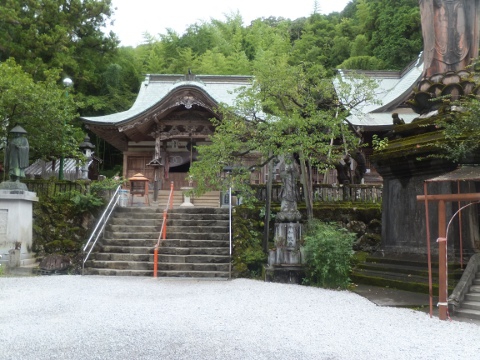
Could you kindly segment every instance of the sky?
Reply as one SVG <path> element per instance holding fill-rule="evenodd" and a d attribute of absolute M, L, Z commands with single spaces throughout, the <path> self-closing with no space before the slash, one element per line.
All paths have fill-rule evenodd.
<path fill-rule="evenodd" d="M 314 0 L 228 0 L 112 0 L 113 6 L 116 10 L 113 16 L 114 25 L 107 30 L 114 30 L 121 42 L 120 46 L 137 46 L 143 42 L 143 34 L 147 32 L 152 35 L 165 34 L 167 28 L 171 28 L 181 35 L 188 26 L 201 21 L 210 22 L 211 18 L 223 21 L 227 20 L 225 16 L 239 12 L 242 17 L 245 26 L 250 24 L 252 20 L 262 17 L 267 18 L 271 16 L 295 19 L 302 17 L 307 17 L 313 12 L 315 4 Z M 319 11 L 325 15 L 335 11 L 342 11 L 350 0 L 317 0 Z"/>

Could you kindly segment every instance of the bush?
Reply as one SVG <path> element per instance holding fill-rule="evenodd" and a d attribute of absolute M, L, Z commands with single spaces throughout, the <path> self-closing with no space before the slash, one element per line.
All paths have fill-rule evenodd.
<path fill-rule="evenodd" d="M 338 288 L 343 289 L 347 288 L 350 282 L 349 276 L 351 269 L 351 261 L 353 254 L 352 246 L 356 235 L 334 224 L 326 223 L 317 220 L 313 220 L 308 225 L 304 239 L 305 255 L 305 284 L 327 288 Z"/>
<path fill-rule="evenodd" d="M 266 256 L 263 251 L 262 246 L 263 221 L 259 220 L 259 215 L 260 210 L 257 208 L 251 209 L 243 205 L 235 207 L 233 219 L 233 252 L 232 256 L 233 274 L 234 277 L 249 278 L 258 278 L 261 274 L 263 266 L 266 262 Z"/>

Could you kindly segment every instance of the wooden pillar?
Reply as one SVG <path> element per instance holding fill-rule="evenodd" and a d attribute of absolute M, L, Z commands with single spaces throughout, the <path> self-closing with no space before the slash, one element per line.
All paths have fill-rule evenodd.
<path fill-rule="evenodd" d="M 161 188 L 161 186 L 159 186 L 160 178 L 160 167 L 155 165 L 154 170 L 154 192 L 153 197 L 154 201 L 157 201 L 159 188 Z M 156 134 L 155 142 L 154 159 L 159 160 L 161 157 L 161 141 L 160 134 Z"/>
<path fill-rule="evenodd" d="M 441 199 L 438 203 L 438 230 L 439 270 L 439 300 L 438 304 L 439 314 L 439 320 L 447 320 L 447 309 L 448 311 L 447 295 L 448 290 L 447 287 L 447 250 L 446 227 L 446 214 L 445 201 Z"/>

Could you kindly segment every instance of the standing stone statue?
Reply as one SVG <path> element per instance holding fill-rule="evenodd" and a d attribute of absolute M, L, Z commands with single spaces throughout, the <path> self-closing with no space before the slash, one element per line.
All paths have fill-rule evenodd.
<path fill-rule="evenodd" d="M 12 137 L 8 144 L 7 149 L 6 156 L 8 169 L 8 173 L 11 181 L 16 181 L 20 178 L 25 178 L 25 170 L 29 164 L 29 144 L 27 139 L 25 136 L 26 132 L 21 126 L 15 126 L 10 132 L 12 135 Z"/>
<path fill-rule="evenodd" d="M 424 42 L 424 57 L 425 77 L 429 78 L 434 74 L 465 69 L 478 54 L 479 44 L 479 26 L 480 0 L 419 0 L 421 15 L 422 30 Z"/>
<path fill-rule="evenodd" d="M 280 196 L 281 198 L 281 209 L 279 213 L 277 213 L 276 220 L 278 222 L 295 222 L 301 220 L 301 215 L 297 208 L 297 181 L 299 173 L 293 156 L 285 156 L 280 169 L 280 174 L 282 181 L 282 188 Z"/>

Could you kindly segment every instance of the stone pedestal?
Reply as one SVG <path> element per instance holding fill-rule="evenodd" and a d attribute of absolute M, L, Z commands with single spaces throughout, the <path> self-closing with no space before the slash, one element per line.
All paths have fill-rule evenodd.
<path fill-rule="evenodd" d="M 290 283 L 300 284 L 304 277 L 303 262 L 302 253 L 300 249 L 300 242 L 302 235 L 302 225 L 298 222 L 294 223 L 275 223 L 275 248 L 269 251 L 268 261 L 268 265 L 265 269 L 265 280 L 269 282 Z"/>
<path fill-rule="evenodd" d="M 24 266 L 35 262 L 32 246 L 33 202 L 38 201 L 36 193 L 21 189 L 10 189 L 0 188 L 0 254 L 2 254 L 4 260 L 8 258 L 8 267 Z"/>
<path fill-rule="evenodd" d="M 192 207 L 194 206 L 189 195 L 187 195 L 187 192 L 193 189 L 192 187 L 182 187 L 181 189 L 183 193 L 184 202 L 179 206 L 182 207 Z"/>

